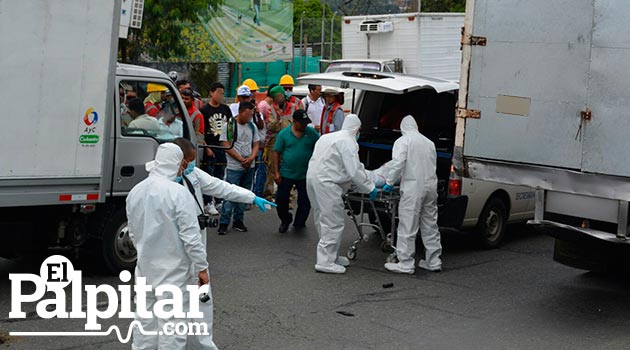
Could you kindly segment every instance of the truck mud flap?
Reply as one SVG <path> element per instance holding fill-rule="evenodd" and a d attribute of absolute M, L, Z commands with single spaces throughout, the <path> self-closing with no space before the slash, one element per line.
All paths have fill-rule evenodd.
<path fill-rule="evenodd" d="M 623 271 L 627 272 L 630 268 L 630 244 L 620 244 L 613 241 L 605 240 L 598 237 L 578 232 L 576 228 L 569 229 L 561 226 L 541 225 L 540 228 L 543 233 L 555 238 L 554 247 L 553 260 L 561 264 L 578 269 L 597 272 L 614 272 Z"/>
<path fill-rule="evenodd" d="M 468 202 L 468 196 L 459 196 L 457 197 L 447 198 L 444 204 L 439 209 L 438 220 L 438 224 L 440 227 L 459 228 L 461 227 L 464 220 Z"/>

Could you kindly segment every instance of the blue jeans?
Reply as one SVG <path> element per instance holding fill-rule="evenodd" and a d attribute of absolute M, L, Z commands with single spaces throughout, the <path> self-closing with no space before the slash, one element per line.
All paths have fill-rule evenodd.
<path fill-rule="evenodd" d="M 256 159 L 255 176 L 255 180 L 253 192 L 259 197 L 263 197 L 264 187 L 265 187 L 265 183 L 267 176 L 267 166 L 263 159 L 262 155 L 264 151 L 260 150 Z"/>
<path fill-rule="evenodd" d="M 246 203 L 236 203 L 229 201 L 224 201 L 222 206 L 220 219 L 219 222 L 222 225 L 229 225 L 231 221 L 236 222 L 243 221 Z M 231 184 L 234 184 L 246 189 L 251 188 L 253 180 L 254 168 L 238 170 L 227 170 L 225 181 Z"/>
<path fill-rule="evenodd" d="M 214 149 L 215 157 L 205 159 L 206 164 L 203 170 L 210 175 L 216 178 L 223 180 L 225 176 L 226 160 L 225 152 L 221 149 Z M 203 195 L 204 203 L 205 204 L 212 202 L 213 197 L 211 196 Z M 219 198 L 215 198 L 215 202 L 219 203 L 221 202 Z"/>

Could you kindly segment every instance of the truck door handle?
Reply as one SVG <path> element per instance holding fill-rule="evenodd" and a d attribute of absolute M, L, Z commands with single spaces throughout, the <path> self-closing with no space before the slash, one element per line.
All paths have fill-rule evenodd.
<path fill-rule="evenodd" d="M 121 176 L 125 177 L 129 177 L 133 176 L 135 172 L 135 168 L 132 166 L 125 166 L 121 168 Z"/>

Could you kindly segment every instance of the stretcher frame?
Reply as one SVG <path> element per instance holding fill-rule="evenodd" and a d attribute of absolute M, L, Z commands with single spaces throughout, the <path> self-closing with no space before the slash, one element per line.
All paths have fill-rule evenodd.
<path fill-rule="evenodd" d="M 382 239 L 381 248 L 385 253 L 393 253 L 394 240 L 396 229 L 396 222 L 400 198 L 399 186 L 395 186 L 392 192 L 384 192 L 379 188 L 375 201 L 371 202 L 368 194 L 350 191 L 343 195 L 343 199 L 347 210 L 347 215 L 350 217 L 358 232 L 358 237 L 349 248 L 347 252 L 348 259 L 356 260 L 358 247 L 361 242 L 367 241 L 367 236 L 363 231 L 364 228 L 371 228 L 375 230 L 380 234 Z M 379 214 L 379 212 L 389 215 L 391 224 L 389 230 L 383 227 Z M 370 222 L 369 217 L 365 221 L 365 215 L 369 209 L 375 218 L 375 224 Z M 353 202 L 359 202 L 359 210 L 357 213 L 350 204 Z"/>

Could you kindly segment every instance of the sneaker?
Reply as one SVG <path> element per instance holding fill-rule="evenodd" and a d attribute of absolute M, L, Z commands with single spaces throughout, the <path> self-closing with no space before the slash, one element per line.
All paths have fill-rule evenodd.
<path fill-rule="evenodd" d="M 210 215 L 215 216 L 219 214 L 218 210 L 217 210 L 212 202 L 211 202 L 207 204 L 206 205 L 204 208 L 206 213 Z"/>
<path fill-rule="evenodd" d="M 247 232 L 248 230 L 246 226 L 244 225 L 243 221 L 236 221 L 238 222 L 234 222 L 232 228 L 240 232 Z"/>
<path fill-rule="evenodd" d="M 290 224 L 282 223 L 281 224 L 278 230 L 279 230 L 279 233 L 286 233 L 288 231 L 289 225 Z"/>
<path fill-rule="evenodd" d="M 345 267 L 349 266 L 350 264 L 350 260 L 347 258 L 342 256 L 338 256 L 335 262 L 335 264 Z"/>
<path fill-rule="evenodd" d="M 420 260 L 419 264 L 418 262 L 418 267 L 431 272 L 441 272 L 442 270 L 441 264 L 440 266 L 435 266 L 433 267 L 429 266 L 425 260 Z"/>
<path fill-rule="evenodd" d="M 343 274 L 346 272 L 346 268 L 342 266 L 335 264 L 333 264 L 329 266 L 325 266 L 317 264 L 316 266 L 315 264 L 315 269 L 317 272 L 335 274 Z"/>
<path fill-rule="evenodd" d="M 225 235 L 227 233 L 228 225 L 224 224 L 220 224 L 218 228 L 217 233 L 219 235 Z"/>
<path fill-rule="evenodd" d="M 415 270 L 412 268 L 405 268 L 400 265 L 400 263 L 386 263 L 384 266 L 385 269 L 391 272 L 397 273 L 408 274 L 414 274 Z"/>

